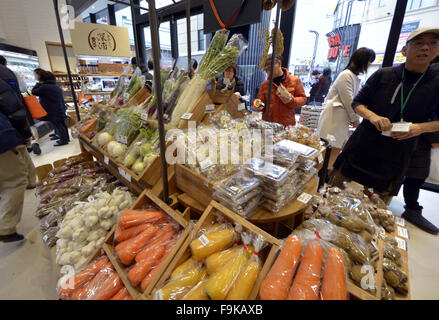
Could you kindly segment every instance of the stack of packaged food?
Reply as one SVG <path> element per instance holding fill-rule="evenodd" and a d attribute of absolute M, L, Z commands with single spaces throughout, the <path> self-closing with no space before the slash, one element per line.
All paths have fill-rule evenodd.
<path fill-rule="evenodd" d="M 256 212 L 257 208 L 258 208 L 262 198 L 262 190 L 260 180 L 247 174 L 245 171 L 240 171 L 232 176 L 214 185 L 213 199 L 219 202 L 226 207 L 238 214 L 245 217 L 249 217 Z"/>

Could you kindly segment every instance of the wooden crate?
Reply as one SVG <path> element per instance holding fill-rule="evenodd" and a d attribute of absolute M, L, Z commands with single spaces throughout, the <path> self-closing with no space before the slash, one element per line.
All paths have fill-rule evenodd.
<path fill-rule="evenodd" d="M 210 203 L 212 199 L 213 187 L 213 183 L 207 180 L 204 176 L 185 166 L 180 164 L 176 164 L 175 167 L 176 182 L 177 188 L 187 194 L 190 198 L 194 199 L 206 207 Z"/>
<path fill-rule="evenodd" d="M 180 214 L 171 208 L 158 198 L 152 194 L 149 190 L 145 190 L 139 197 L 136 202 L 132 205 L 131 209 L 141 209 L 144 205 L 151 204 L 157 206 L 171 217 L 184 229 L 179 239 L 174 247 L 169 254 L 167 258 L 160 268 L 148 287 L 143 294 L 145 295 L 149 295 L 156 284 L 175 256 L 179 251 L 182 245 L 192 230 L 192 225 Z M 113 264 L 116 270 L 133 298 L 136 299 L 141 298 L 142 294 L 139 289 L 132 286 L 127 276 L 129 267 L 127 267 L 121 263 L 117 257 L 113 244 L 113 240 L 114 232 L 112 234 L 103 245 L 103 249 Z"/>
<path fill-rule="evenodd" d="M 148 103 L 152 97 L 150 92 L 149 89 L 144 86 L 132 97 L 129 99 L 125 106 L 125 107 L 129 107 L 136 106 L 142 104 Z"/>
<path fill-rule="evenodd" d="M 273 262 L 282 242 L 249 222 L 242 217 L 234 213 L 225 207 L 212 200 L 186 240 L 160 279 L 157 283 L 155 288 L 149 296 L 145 296 L 146 299 L 153 299 L 156 295 L 156 293 L 168 279 L 174 269 L 191 256 L 190 247 L 190 243 L 196 238 L 198 231 L 202 228 L 211 224 L 215 219 L 214 212 L 220 212 L 230 222 L 237 222 L 243 226 L 243 231 L 247 230 L 264 237 L 268 244 L 262 252 L 262 256 L 266 256 L 266 257 L 252 291 L 249 297 L 249 300 L 255 300 L 258 294 L 260 286 L 268 271 Z"/>

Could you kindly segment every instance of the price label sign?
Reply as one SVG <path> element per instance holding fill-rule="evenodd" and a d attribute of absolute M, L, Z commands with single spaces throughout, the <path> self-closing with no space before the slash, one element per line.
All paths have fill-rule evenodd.
<path fill-rule="evenodd" d="M 181 119 L 186 120 L 190 120 L 193 114 L 191 113 L 186 113 L 182 115 Z"/>
<path fill-rule="evenodd" d="M 302 193 L 297 199 L 298 201 L 303 203 L 306 204 L 312 199 L 312 195 L 306 193 Z"/>
<path fill-rule="evenodd" d="M 400 226 L 404 227 L 406 226 L 406 222 L 405 219 L 399 217 L 395 217 L 395 223 Z"/>
<path fill-rule="evenodd" d="M 409 237 L 408 230 L 399 226 L 397 226 L 397 232 L 398 236 L 403 237 L 401 238 L 409 239 Z"/>
<path fill-rule="evenodd" d="M 318 157 L 318 163 L 321 164 L 324 160 L 324 159 L 321 153 L 320 153 Z"/>
<path fill-rule="evenodd" d="M 127 144 L 127 138 L 126 136 L 118 135 L 116 137 L 116 141 L 122 144 L 128 145 Z"/>
<path fill-rule="evenodd" d="M 107 165 L 109 165 L 109 158 L 106 156 L 104 156 L 104 163 Z"/>
<path fill-rule="evenodd" d="M 208 238 L 204 235 L 203 235 L 199 237 L 200 241 L 202 242 L 203 246 L 207 246 L 209 242 Z"/>
<path fill-rule="evenodd" d="M 129 182 L 131 182 L 131 175 L 130 175 L 121 168 L 118 168 L 119 173 L 123 178 Z"/>
<path fill-rule="evenodd" d="M 238 105 L 238 111 L 242 111 L 246 110 L 246 108 L 245 103 L 241 103 L 239 104 Z"/>
<path fill-rule="evenodd" d="M 148 120 L 148 113 L 146 112 L 142 112 L 141 115 L 141 120 L 146 121 Z"/>
<path fill-rule="evenodd" d="M 398 248 L 402 249 L 403 250 L 407 251 L 407 241 L 402 239 L 398 237 L 395 237 L 396 240 L 398 244 Z"/>
<path fill-rule="evenodd" d="M 213 104 L 210 104 L 206 105 L 205 109 L 205 113 L 210 113 L 215 112 L 215 105 Z"/>
<path fill-rule="evenodd" d="M 213 161 L 209 158 L 206 159 L 200 162 L 200 169 L 203 171 L 214 165 Z"/>

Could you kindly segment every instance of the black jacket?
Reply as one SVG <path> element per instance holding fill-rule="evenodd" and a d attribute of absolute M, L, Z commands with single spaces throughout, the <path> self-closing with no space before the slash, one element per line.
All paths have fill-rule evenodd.
<path fill-rule="evenodd" d="M 417 137 L 401 141 L 382 135 L 368 120 L 364 120 L 349 139 L 333 166 L 347 177 L 379 192 L 390 191 L 392 196 L 397 194 L 409 167 L 411 158 L 417 147 L 419 138 Z M 389 118 L 391 122 L 400 122 L 401 98 L 401 90 L 397 90 L 402 78 L 402 71 L 405 66 L 404 64 L 396 67 L 380 69 L 371 76 L 365 85 L 354 99 L 352 107 L 355 109 L 358 105 L 362 104 L 378 115 Z M 427 122 L 431 119 L 436 119 L 439 114 L 439 73 L 430 67 L 420 83 L 413 93 L 404 111 L 404 121 L 418 123 Z M 406 97 L 409 88 L 404 92 Z"/>
<path fill-rule="evenodd" d="M 318 81 L 314 84 L 312 85 L 312 89 L 310 90 L 310 94 L 309 101 L 312 102 L 314 101 L 323 103 L 327 94 L 328 94 L 331 83 L 331 79 L 325 76 L 321 76 Z"/>
<path fill-rule="evenodd" d="M 412 155 L 410 160 L 410 164 L 406 174 L 407 179 L 408 178 L 425 180 L 429 175 L 431 159 L 431 145 L 434 143 L 439 143 L 439 131 L 434 133 L 426 133 L 420 136 L 418 140 L 418 144 L 416 150 Z"/>
<path fill-rule="evenodd" d="M 23 144 L 26 140 L 32 136 L 27 118 L 25 105 L 23 99 L 19 90 L 17 78 L 13 72 L 4 66 L 0 66 L 0 111 L 1 115 L 0 124 L 0 154 L 20 144 Z"/>
<path fill-rule="evenodd" d="M 66 106 L 63 97 L 63 93 L 60 87 L 57 85 L 55 80 L 49 80 L 42 83 L 37 83 L 32 90 L 32 94 L 38 96 L 41 104 L 48 114 L 44 120 L 53 121 L 61 121 L 65 120 L 66 116 Z"/>
<path fill-rule="evenodd" d="M 235 86 L 233 92 L 233 93 L 238 92 L 239 92 L 241 96 L 244 96 L 245 94 L 244 88 L 244 84 L 243 80 L 239 77 L 235 75 L 234 80 L 235 78 Z M 224 77 L 222 76 L 220 76 L 217 80 L 216 88 L 217 90 L 221 90 L 225 88 L 226 86 L 224 83 Z"/>

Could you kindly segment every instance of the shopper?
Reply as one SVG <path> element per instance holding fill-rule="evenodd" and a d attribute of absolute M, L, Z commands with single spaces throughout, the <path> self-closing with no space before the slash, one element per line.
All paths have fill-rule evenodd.
<path fill-rule="evenodd" d="M 287 69 L 282 67 L 282 57 L 274 57 L 275 61 L 273 72 L 273 84 L 270 107 L 269 121 L 279 123 L 285 126 L 295 125 L 295 109 L 299 108 L 306 103 L 307 99 L 301 80 L 297 77 L 290 74 Z M 266 105 L 267 101 L 269 80 L 265 80 L 260 86 L 258 98 L 264 105 L 263 107 L 255 105 L 255 100 L 251 106 L 255 110 L 264 112 L 263 118 L 265 119 L 266 113 Z M 269 78 L 271 71 L 272 53 L 267 57 L 264 69 Z"/>
<path fill-rule="evenodd" d="M 46 111 L 48 115 L 41 119 L 50 121 L 54 129 L 55 134 L 50 138 L 53 140 L 57 140 L 54 147 L 65 145 L 69 143 L 69 136 L 68 129 L 65 123 L 66 115 L 66 107 L 63 96 L 62 90 L 57 85 L 54 75 L 50 72 L 38 68 L 34 70 L 35 77 L 38 82 L 32 90 L 32 94 L 38 96 L 41 104 Z"/>
<path fill-rule="evenodd" d="M 420 136 L 416 150 L 411 157 L 410 164 L 403 186 L 403 193 L 405 205 L 405 212 L 403 217 L 417 225 L 427 231 L 435 234 L 439 234 L 439 229 L 432 224 L 427 222 L 421 223 L 417 223 L 412 217 L 419 219 L 423 219 L 421 214 L 418 214 L 419 210 L 421 213 L 423 208 L 418 201 L 421 188 L 425 181 L 428 177 L 430 172 L 431 152 L 431 148 L 439 148 L 439 132 L 433 133 L 425 133 Z M 436 67 L 439 66 L 439 56 L 432 60 L 432 64 L 438 64 Z"/>
<path fill-rule="evenodd" d="M 429 121 L 439 116 L 439 74 L 436 68 L 431 67 L 430 63 L 439 48 L 439 28 L 422 28 L 414 31 L 408 36 L 406 46 L 401 50 L 407 59 L 405 64 L 394 67 L 380 69 L 371 76 L 355 98 L 352 106 L 359 115 L 365 119 L 349 139 L 334 165 L 331 183 L 340 186 L 343 180 L 354 180 L 369 188 L 374 188 L 387 203 L 392 195 L 397 195 L 409 167 L 411 156 L 416 148 L 419 136 L 424 133 L 439 131 L 439 121 Z M 423 217 L 421 210 L 406 210 L 403 215 L 405 219 L 424 229 L 431 228 L 431 224 Z M 394 124 L 402 121 L 413 123 L 407 126 L 410 131 L 388 134 Z"/>
<path fill-rule="evenodd" d="M 154 68 L 153 59 L 151 58 L 150 57 L 147 63 L 148 68 L 148 72 L 153 76 L 154 76 Z"/>
<path fill-rule="evenodd" d="M 192 65 L 191 67 L 192 75 L 194 75 L 198 66 L 198 64 L 197 60 L 192 58 L 191 61 L 191 65 Z"/>
<path fill-rule="evenodd" d="M 138 64 L 137 62 L 137 58 L 135 57 L 134 56 L 131 60 L 131 64 L 132 72 L 134 72 L 138 66 L 143 76 L 145 76 L 145 80 L 148 81 L 153 81 L 153 75 L 150 73 L 149 73 L 144 64 Z"/>
<path fill-rule="evenodd" d="M 244 88 L 244 84 L 241 78 L 237 74 L 237 63 L 232 63 L 223 73 L 223 75 L 218 78 L 216 85 L 216 89 L 223 92 L 227 91 L 231 91 L 233 93 L 239 98 L 245 95 Z"/>
<path fill-rule="evenodd" d="M 322 75 L 318 79 L 312 86 L 308 103 L 312 105 L 322 105 L 326 96 L 327 95 L 332 81 L 331 76 L 331 69 L 329 68 L 325 68 Z"/>
<path fill-rule="evenodd" d="M 370 65 L 375 59 L 375 52 L 368 48 L 360 48 L 354 52 L 345 70 L 340 73 L 330 90 L 325 102 L 325 108 L 320 117 L 317 130 L 318 137 L 328 140 L 332 147 L 328 168 L 331 171 L 334 163 L 340 153 L 344 145 L 348 138 L 349 127 L 350 123 L 356 129 L 359 124 L 359 117 L 352 108 L 352 101 L 359 91 L 360 87 L 360 83 L 359 74 L 365 73 Z"/>
<path fill-rule="evenodd" d="M 29 142 L 32 135 L 26 117 L 25 106 L 17 93 L 10 84 L 14 84 L 16 80 L 15 75 L 1 64 L 0 69 L 0 165 L 0 241 L 5 242 L 10 242 L 22 240 L 25 238 L 16 232 L 16 227 L 20 220 L 22 214 L 25 190 L 29 183 L 28 166 L 26 157 L 29 157 L 25 144 Z"/>

